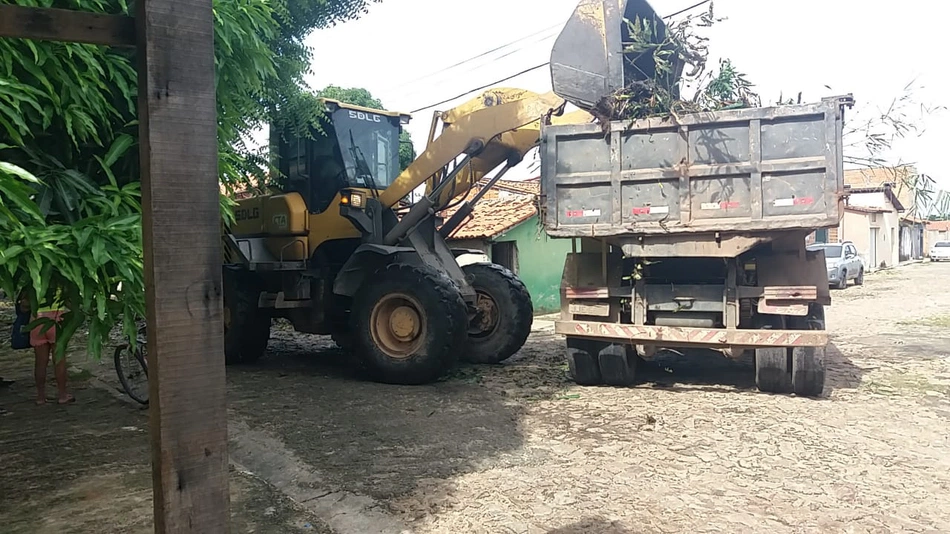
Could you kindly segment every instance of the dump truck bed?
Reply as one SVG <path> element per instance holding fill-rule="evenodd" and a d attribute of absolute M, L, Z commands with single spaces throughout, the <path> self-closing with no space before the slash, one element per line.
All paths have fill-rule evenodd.
<path fill-rule="evenodd" d="M 837 225 L 843 208 L 842 124 L 845 106 L 854 103 L 850 95 L 824 99 L 819 103 L 697 113 L 670 118 L 611 122 L 608 129 L 599 124 L 545 126 L 542 132 L 542 184 L 543 220 L 547 234 L 556 237 L 599 237 L 720 232 L 754 234 L 797 229 L 806 230 Z"/>

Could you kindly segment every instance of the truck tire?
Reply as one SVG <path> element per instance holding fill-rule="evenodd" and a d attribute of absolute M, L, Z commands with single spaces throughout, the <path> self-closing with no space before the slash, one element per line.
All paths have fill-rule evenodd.
<path fill-rule="evenodd" d="M 795 347 L 792 351 L 792 377 L 794 393 L 799 396 L 810 397 L 817 397 L 821 395 L 824 389 L 825 377 L 825 347 L 809 347 Z"/>
<path fill-rule="evenodd" d="M 855 279 L 855 285 L 858 286 L 863 285 L 864 279 L 864 270 L 862 266 L 859 271 L 858 275 Z"/>
<path fill-rule="evenodd" d="M 635 351 L 627 345 L 609 344 L 598 352 L 598 362 L 601 376 L 604 383 L 611 386 L 620 387 L 625 387 L 633 385 L 635 381 L 638 358 Z"/>
<path fill-rule="evenodd" d="M 428 267 L 403 264 L 390 264 L 377 271 L 355 296 L 351 313 L 351 329 L 353 333 L 354 352 L 361 367 L 376 381 L 390 384 L 417 385 L 435 381 L 456 364 L 458 355 L 464 345 L 467 320 L 466 307 L 456 284 L 445 275 Z"/>
<path fill-rule="evenodd" d="M 576 384 L 584 386 L 596 386 L 604 383 L 599 366 L 599 356 L 594 342 L 586 339 L 568 337 L 566 341 L 567 346 L 566 351 L 570 377 Z"/>
<path fill-rule="evenodd" d="M 768 347 L 755 349 L 755 376 L 757 388 L 762 392 L 782 394 L 793 393 L 792 378 L 788 363 L 788 350 L 784 347 Z"/>
<path fill-rule="evenodd" d="M 472 363 L 497 364 L 509 358 L 523 346 L 531 330 L 533 318 L 533 306 L 530 295 L 525 286 L 512 271 L 500 265 L 483 263 L 464 266 L 463 271 L 477 295 L 477 306 L 479 313 L 468 325 L 468 338 L 462 359 Z"/>
<path fill-rule="evenodd" d="M 847 275 L 848 275 L 847 270 L 842 270 L 839 276 L 839 281 L 836 289 L 842 290 L 846 289 L 848 284 L 848 280 Z"/>
<path fill-rule="evenodd" d="M 810 397 L 818 397 L 823 393 L 826 376 L 825 367 L 826 347 L 796 347 L 792 350 L 791 369 L 794 393 L 799 396 Z M 795 317 L 790 323 L 791 329 L 812 330 L 826 330 L 826 322 L 823 304 L 813 303 L 809 305 L 807 317 Z"/>
<path fill-rule="evenodd" d="M 254 363 L 264 354 L 269 339 L 271 320 L 270 313 L 258 307 L 258 299 L 261 289 L 260 281 L 252 274 L 237 268 L 225 267 L 223 274 L 224 334 L 225 361 L 227 365 Z"/>

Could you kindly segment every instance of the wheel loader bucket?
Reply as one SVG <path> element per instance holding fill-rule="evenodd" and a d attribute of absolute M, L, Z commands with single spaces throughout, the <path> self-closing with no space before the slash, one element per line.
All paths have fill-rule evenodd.
<path fill-rule="evenodd" d="M 636 81 L 652 80 L 674 93 L 683 68 L 682 62 L 672 62 L 670 72 L 658 76 L 652 50 L 636 51 L 631 49 L 632 40 L 629 25 L 638 20 L 653 27 L 652 41 L 660 46 L 666 40 L 667 26 L 646 0 L 581 0 L 554 43 L 550 63 L 553 90 L 559 96 L 585 110 L 590 110 L 605 97 Z M 670 55 L 670 60 L 679 56 Z"/>

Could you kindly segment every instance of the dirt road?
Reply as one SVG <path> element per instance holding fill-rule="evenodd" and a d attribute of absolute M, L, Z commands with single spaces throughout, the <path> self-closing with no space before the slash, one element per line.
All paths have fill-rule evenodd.
<path fill-rule="evenodd" d="M 937 290 L 940 280 L 950 281 L 950 264 L 923 264 L 869 276 L 865 286 L 835 292 L 828 322 L 834 336 L 825 399 L 813 400 L 755 393 L 752 369 L 706 353 L 665 359 L 641 373 L 644 383 L 632 389 L 581 388 L 566 381 L 560 338 L 540 330 L 507 366 L 466 368 L 450 380 L 424 388 L 387 387 L 357 381 L 313 358 L 300 335 L 276 332 L 271 349 L 284 353 L 253 370 L 230 374 L 232 408 L 238 417 L 281 442 L 328 496 L 368 496 L 365 509 L 381 510 L 416 532 L 703 532 L 918 531 L 950 531 L 950 444 L 947 434 L 950 405 L 950 292 Z M 256 467 L 268 478 L 266 462 Z"/>
<path fill-rule="evenodd" d="M 829 381 L 821 400 L 756 393 L 750 363 L 733 363 L 710 353 L 670 355 L 640 372 L 641 384 L 627 389 L 578 387 L 567 381 L 561 341 L 542 320 L 524 349 L 504 366 L 467 367 L 440 383 L 422 387 L 382 386 L 351 377 L 328 341 L 275 329 L 267 357 L 254 367 L 229 368 L 231 456 L 237 467 L 293 501 L 298 514 L 321 519 L 337 534 L 364 532 L 464 533 L 801 532 L 950 532 L 950 291 L 950 264 L 922 264 L 870 275 L 864 286 L 833 292 L 834 304 L 827 311 L 834 346 L 829 354 Z"/>

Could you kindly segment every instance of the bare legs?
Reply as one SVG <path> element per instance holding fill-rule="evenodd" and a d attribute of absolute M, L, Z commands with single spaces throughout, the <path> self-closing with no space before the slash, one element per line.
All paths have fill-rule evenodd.
<path fill-rule="evenodd" d="M 35 360 L 35 365 L 34 376 L 37 393 L 36 404 L 45 404 L 46 400 L 46 385 L 47 367 L 53 353 L 54 345 L 47 343 L 34 346 Z M 56 379 L 59 404 L 65 404 L 70 402 L 75 399 L 67 393 L 67 372 L 66 359 L 64 355 L 62 359 L 54 364 L 54 374 Z"/>

